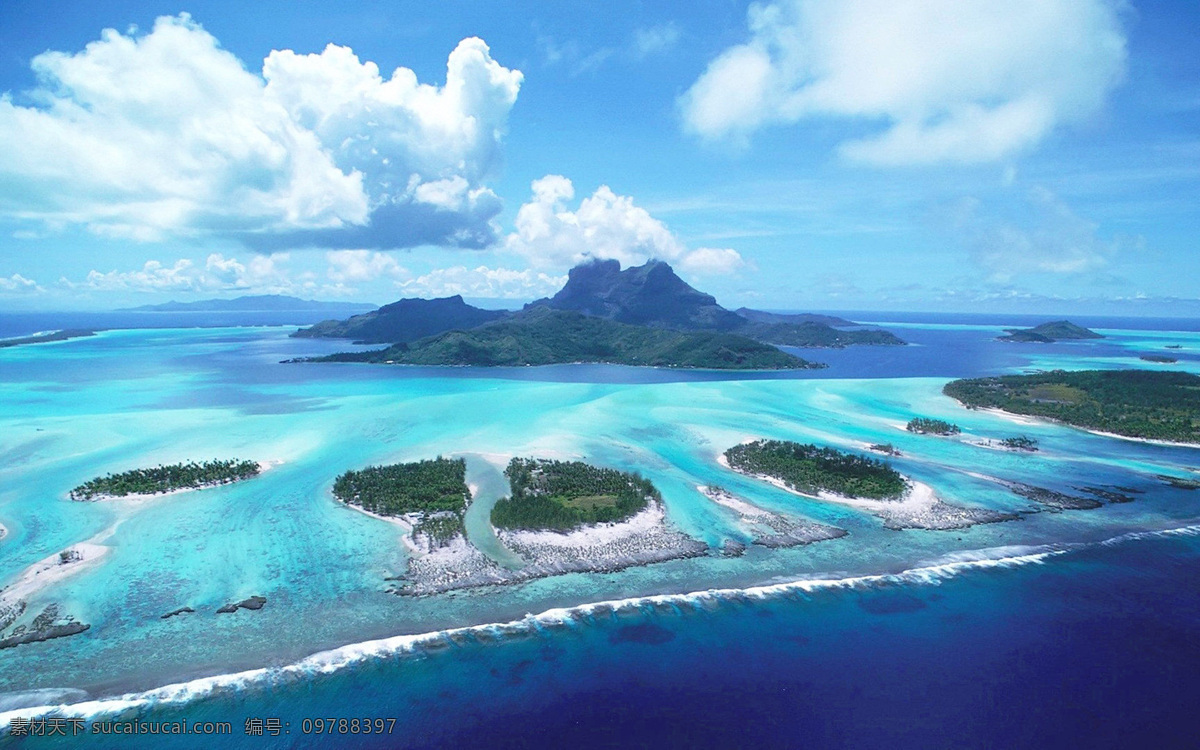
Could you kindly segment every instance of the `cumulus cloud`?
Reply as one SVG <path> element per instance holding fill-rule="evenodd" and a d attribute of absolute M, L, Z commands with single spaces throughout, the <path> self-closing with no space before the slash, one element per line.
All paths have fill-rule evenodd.
<path fill-rule="evenodd" d="M 501 204 L 483 182 L 496 166 L 508 113 L 517 97 L 523 74 L 495 63 L 485 42 L 466 38 L 449 54 L 445 85 L 420 84 L 412 70 L 400 67 L 385 79 L 374 63 L 360 61 L 349 48 L 330 45 L 320 54 L 301 55 L 289 50 L 271 52 L 258 75 L 250 70 L 187 15 L 159 18 L 149 34 L 106 30 L 80 53 L 46 52 L 31 62 L 40 84 L 18 104 L 11 93 L 0 97 L 0 213 L 45 225 L 81 225 L 99 234 L 150 240 L 189 234 L 233 235 L 264 249 L 312 243 L 336 247 L 402 247 L 425 243 L 479 247 L 496 239 L 491 222 Z"/>
<path fill-rule="evenodd" d="M 45 291 L 33 280 L 26 278 L 19 274 L 15 273 L 8 278 L 0 277 L 0 293 L 7 294 L 16 294 L 40 292 Z"/>
<path fill-rule="evenodd" d="M 301 279 L 293 279 L 288 266 L 289 256 L 285 253 L 253 256 L 246 262 L 214 252 L 200 265 L 187 258 L 179 258 L 169 265 L 154 259 L 146 261 L 140 269 L 126 271 L 112 270 L 105 272 L 93 269 L 81 283 L 60 278 L 60 285 L 69 289 L 133 292 L 211 292 L 240 290 L 261 293 L 293 293 L 316 286 Z"/>
<path fill-rule="evenodd" d="M 1051 191 L 1040 186 L 1029 190 L 1018 203 L 1016 214 L 1020 218 L 998 218 L 987 213 L 981 202 L 973 198 L 964 199 L 948 210 L 949 230 L 968 247 L 975 262 L 990 272 L 991 282 L 1004 283 L 1016 277 L 1033 273 L 1077 275 L 1095 273 L 1109 264 L 1119 253 L 1138 250 L 1145 244 L 1142 238 L 1116 237 L 1105 239 L 1100 236 L 1096 224 L 1081 217 Z"/>
<path fill-rule="evenodd" d="M 425 296 L 449 296 L 459 294 L 464 296 L 520 299 L 546 296 L 555 292 L 565 284 L 567 279 L 565 275 L 556 276 L 530 269 L 519 271 L 503 268 L 453 266 L 441 269 L 401 282 L 397 285 L 407 293 Z"/>
<path fill-rule="evenodd" d="M 326 275 L 334 282 L 340 284 L 372 281 L 388 277 L 398 277 L 407 273 L 393 257 L 382 253 L 365 250 L 339 250 L 325 253 L 329 266 Z"/>
<path fill-rule="evenodd" d="M 575 194 L 572 182 L 561 175 L 548 175 L 532 183 L 533 198 L 519 208 L 515 223 L 516 231 L 508 236 L 505 248 L 524 257 L 535 267 L 564 268 L 592 259 L 616 259 L 624 265 L 636 265 L 653 258 L 678 264 L 685 271 L 699 275 L 730 272 L 745 264 L 736 250 L 705 248 L 690 250 L 660 221 L 635 204 L 631 197 L 617 195 L 607 186 L 601 186 L 589 197 L 583 199 L 575 211 L 567 207 Z"/>
<path fill-rule="evenodd" d="M 1093 115 L 1122 75 L 1127 55 L 1117 0 L 1012 0 L 1000 3 L 983 0 L 780 0 L 772 4 L 752 5 L 749 15 L 750 40 L 722 52 L 679 101 L 686 129 L 704 138 L 742 141 L 763 126 L 793 123 L 811 117 L 857 118 L 876 131 L 866 137 L 842 142 L 841 153 L 850 160 L 885 165 L 994 161 L 1034 146 L 1057 126 Z"/>

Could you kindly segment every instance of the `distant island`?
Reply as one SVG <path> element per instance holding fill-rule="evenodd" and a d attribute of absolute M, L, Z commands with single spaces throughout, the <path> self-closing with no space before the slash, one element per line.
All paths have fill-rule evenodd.
<path fill-rule="evenodd" d="M 998 409 L 1009 413 L 1047 418 L 1085 429 L 1127 437 L 1199 444 L 1200 438 L 1200 376 L 1181 372 L 1136 370 L 1099 370 L 1072 372 L 1057 370 L 1044 373 L 958 380 L 947 384 L 942 391 L 969 407 Z"/>
<path fill-rule="evenodd" d="M 348 311 L 374 309 L 373 305 L 364 303 L 307 300 L 287 295 L 252 295 L 228 299 L 213 299 L 184 302 L 171 301 L 166 303 L 119 309 L 115 312 L 316 312 L 344 313 Z"/>
<path fill-rule="evenodd" d="M 939 419 L 921 418 L 913 418 L 906 426 L 906 430 L 915 434 L 929 434 L 941 436 L 950 436 L 960 434 L 961 430 L 959 426 Z"/>
<path fill-rule="evenodd" d="M 383 343 L 391 344 L 411 342 L 451 330 L 467 330 L 509 315 L 506 311 L 481 309 L 465 303 L 460 295 L 430 300 L 416 298 L 404 299 L 369 312 L 354 316 L 344 321 L 328 320 L 298 331 L 291 335 L 301 338 L 352 338 L 358 343 L 374 344 Z"/>
<path fill-rule="evenodd" d="M 849 498 L 865 498 L 877 500 L 899 500 L 909 488 L 902 476 L 883 461 L 858 455 L 845 453 L 832 448 L 775 440 L 760 440 L 733 447 L 725 451 L 724 456 L 730 467 L 746 474 L 767 476 L 777 479 L 798 492 L 815 496 L 822 492 L 829 492 Z"/>
<path fill-rule="evenodd" d="M 616 260 L 599 260 L 571 268 L 566 285 L 552 297 L 532 303 L 527 308 L 543 305 L 628 324 L 685 331 L 711 331 L 737 334 L 768 344 L 802 347 L 821 347 L 838 348 L 857 344 L 880 345 L 904 345 L 903 341 L 888 332 L 880 330 L 839 330 L 825 322 L 805 316 L 786 316 L 750 310 L 748 317 L 722 307 L 713 296 L 696 290 L 681 279 L 668 263 L 652 260 L 642 265 L 623 269 Z"/>
<path fill-rule="evenodd" d="M 1074 324 L 1066 320 L 1061 320 L 1042 324 L 1030 329 L 1006 329 L 1008 335 L 997 337 L 999 341 L 1029 343 L 1052 343 L 1056 341 L 1069 340 L 1101 339 L 1105 337 L 1088 329 Z"/>
<path fill-rule="evenodd" d="M 571 312 L 537 307 L 467 331 L 451 331 L 410 343 L 402 343 L 380 350 L 336 354 L 302 361 L 323 362 L 359 362 L 437 366 L 513 366 L 586 363 L 730 370 L 777 370 L 822 367 L 768 345 L 735 334 L 712 332 L 685 332 L 624 324 Z"/>
<path fill-rule="evenodd" d="M 781 323 L 801 324 L 806 323 L 817 323 L 834 327 L 856 327 L 860 324 L 838 316 L 810 313 L 779 313 L 759 310 L 743 307 L 733 311 L 738 315 L 753 322 L 770 324 Z"/>
<path fill-rule="evenodd" d="M 652 483 L 638 475 L 590 465 L 582 462 L 526 458 L 513 458 L 504 472 L 510 483 L 511 496 L 498 501 L 492 510 L 491 521 L 497 528 L 512 529 L 569 531 L 583 525 L 624 521 L 645 509 L 649 501 L 661 501 L 661 495 Z"/>
<path fill-rule="evenodd" d="M 18 338 L 0 339 L 0 348 L 6 348 L 18 346 L 63 341 L 76 338 L 95 336 L 96 331 L 91 329 L 66 329 L 57 331 L 46 332 Z"/>
<path fill-rule="evenodd" d="M 836 328 L 830 322 L 853 326 L 853 322 L 828 316 L 776 314 L 743 309 L 747 316 L 720 307 L 712 296 L 698 291 L 682 280 L 667 263 L 655 261 L 623 270 L 617 261 L 595 261 L 571 268 L 566 285 L 554 296 L 528 304 L 520 311 L 485 310 L 466 304 L 460 296 L 432 300 L 406 299 L 343 321 L 331 320 L 294 332 L 300 338 L 348 338 L 360 343 L 390 343 L 386 350 L 340 354 L 308 361 L 441 365 L 509 366 L 572 363 L 594 363 L 715 369 L 795 369 L 818 366 L 779 350 L 778 346 L 838 348 L 855 344 L 900 345 L 906 343 L 884 330 Z"/>
<path fill-rule="evenodd" d="M 132 470 L 93 479 L 72 489 L 69 494 L 71 500 L 86 501 L 135 495 L 150 495 L 222 485 L 250 478 L 259 474 L 262 468 L 257 462 L 232 459 L 228 460 L 214 460 L 201 463 L 192 462 L 158 466 L 153 468 Z"/>
<path fill-rule="evenodd" d="M 1144 361 L 1160 364 L 1172 364 L 1178 362 L 1177 358 L 1164 355 L 1152 354 L 1142 354 L 1139 358 Z"/>

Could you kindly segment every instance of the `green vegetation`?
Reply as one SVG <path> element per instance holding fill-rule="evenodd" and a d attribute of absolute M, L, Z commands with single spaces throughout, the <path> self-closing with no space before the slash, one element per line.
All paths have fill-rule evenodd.
<path fill-rule="evenodd" d="M 888 331 L 877 329 L 840 330 L 824 323 L 811 321 L 799 323 L 771 323 L 751 322 L 735 330 L 741 334 L 762 342 L 778 345 L 814 348 L 842 348 L 853 345 L 906 345 L 904 341 Z"/>
<path fill-rule="evenodd" d="M 831 448 L 785 441 L 761 440 L 729 448 L 724 454 L 730 466 L 743 473 L 763 475 L 777 479 L 798 492 L 812 495 L 826 491 L 853 498 L 888 499 L 900 499 L 909 488 L 901 475 L 885 462 L 864 456 L 844 453 Z"/>
<path fill-rule="evenodd" d="M 18 338 L 0 339 L 0 348 L 5 348 L 23 345 L 63 341 L 75 338 L 95 336 L 95 331 L 87 329 L 66 329 L 64 330 Z"/>
<path fill-rule="evenodd" d="M 1152 354 L 1144 354 L 1140 356 L 1141 360 L 1154 363 L 1167 364 L 1172 364 L 1178 362 L 1177 358 L 1164 355 Z"/>
<path fill-rule="evenodd" d="M 137 469 L 93 479 L 71 490 L 70 497 L 74 500 L 91 500 L 101 496 L 121 497 L 129 495 L 145 495 L 226 484 L 256 476 L 261 470 L 256 462 L 233 459 L 229 460 L 214 460 L 203 463 L 190 462 L 144 469 Z"/>
<path fill-rule="evenodd" d="M 429 539 L 431 548 L 445 547 L 458 536 L 465 537 L 466 531 L 462 513 L 439 512 L 423 515 L 421 519 L 414 527 L 414 537 L 423 536 Z"/>
<path fill-rule="evenodd" d="M 891 456 L 900 456 L 901 452 L 891 443 L 884 443 L 880 444 L 873 444 L 867 447 L 869 450 Z"/>
<path fill-rule="evenodd" d="M 511 496 L 498 501 L 492 511 L 491 521 L 495 527 L 511 529 L 545 529 L 565 531 L 582 525 L 625 520 L 645 508 L 650 501 L 660 499 L 660 494 L 650 481 L 634 473 L 628 473 L 575 461 L 569 462 L 529 458 L 513 458 L 505 470 L 511 489 Z"/>
<path fill-rule="evenodd" d="M 1018 342 L 1050 343 L 1055 341 L 1068 340 L 1099 339 L 1104 336 L 1065 320 L 1045 323 L 1030 329 L 1007 329 L 1007 335 L 998 338 L 1002 341 Z"/>
<path fill-rule="evenodd" d="M 1079 427 L 1127 436 L 1200 444 L 1200 376 L 1181 372 L 1137 370 L 1052 372 L 953 381 L 944 387 L 944 393 L 971 407 L 997 408 L 1011 413 L 1049 418 Z"/>
<path fill-rule="evenodd" d="M 757 369 L 795 369 L 820 367 L 775 348 L 736 334 L 706 331 L 686 332 L 625 324 L 572 312 L 537 306 L 514 316 L 465 331 L 453 331 L 371 352 L 337 354 L 311 361 L 358 361 L 393 364 L 499 366 L 541 365 L 587 362 L 643 366 L 744 370 Z"/>
<path fill-rule="evenodd" d="M 917 434 L 930 434 L 942 436 L 948 436 L 960 434 L 961 430 L 959 426 L 939 419 L 923 418 L 913 418 L 906 426 L 907 431 Z"/>
<path fill-rule="evenodd" d="M 361 470 L 346 472 L 337 478 L 333 487 L 333 495 L 341 501 L 380 515 L 395 516 L 417 512 L 432 514 L 440 512 L 462 514 L 471 493 L 465 483 L 465 460 L 439 458 L 411 463 L 367 467 Z M 427 518 L 432 530 L 440 527 Z"/>
<path fill-rule="evenodd" d="M 1002 439 L 1000 443 L 1005 449 L 1035 452 L 1039 450 L 1038 446 L 1039 444 L 1037 440 L 1026 436 L 1019 436 Z"/>

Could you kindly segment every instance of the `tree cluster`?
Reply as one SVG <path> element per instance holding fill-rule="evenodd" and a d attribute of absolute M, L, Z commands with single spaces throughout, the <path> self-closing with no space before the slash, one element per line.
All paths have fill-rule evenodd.
<path fill-rule="evenodd" d="M 883 461 L 861 455 L 844 453 L 832 448 L 777 440 L 762 440 L 731 447 L 724 454 L 731 467 L 744 473 L 764 475 L 780 480 L 796 491 L 809 494 L 827 491 L 848 497 L 878 499 L 899 499 L 907 490 L 907 484 L 901 475 Z"/>
<path fill-rule="evenodd" d="M 363 469 L 347 471 L 334 480 L 333 493 L 337 499 L 381 515 L 396 516 L 414 512 L 429 513 L 443 511 L 462 513 L 471 494 L 465 482 L 465 460 L 439 458 L 415 462 L 380 466 L 369 466 Z"/>
<path fill-rule="evenodd" d="M 997 408 L 1013 413 L 1054 419 L 1074 426 L 1128 436 L 1200 444 L 1200 376 L 1173 371 L 1122 370 L 1069 372 L 1058 370 L 1050 372 L 952 381 L 944 387 L 944 393 L 971 407 Z"/>
<path fill-rule="evenodd" d="M 636 514 L 652 500 L 660 499 L 660 494 L 650 481 L 635 473 L 628 473 L 575 461 L 569 462 L 530 458 L 513 458 L 504 472 L 510 481 L 511 496 L 498 501 L 493 509 L 491 518 L 493 525 L 501 528 L 569 530 L 581 525 L 624 520 Z"/>
<path fill-rule="evenodd" d="M 907 431 L 917 434 L 930 434 L 942 436 L 949 436 L 958 434 L 962 431 L 959 426 L 939 419 L 925 418 L 918 417 L 910 420 L 906 427 Z"/>
<path fill-rule="evenodd" d="M 232 459 L 228 460 L 214 460 L 201 463 L 191 462 L 158 466 L 146 469 L 137 469 L 93 479 L 72 489 L 69 496 L 74 500 L 90 500 L 99 496 L 113 496 L 118 497 L 137 494 L 154 494 L 183 489 L 190 489 L 229 483 L 252 477 L 261 471 L 257 462 Z"/>

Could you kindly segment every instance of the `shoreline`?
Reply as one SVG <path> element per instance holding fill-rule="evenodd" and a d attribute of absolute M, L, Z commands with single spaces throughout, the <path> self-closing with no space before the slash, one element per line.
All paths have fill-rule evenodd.
<path fill-rule="evenodd" d="M 1200 449 L 1200 443 L 1189 443 L 1151 438 L 1123 435 L 1072 424 L 1064 421 L 1048 417 L 1038 417 L 1017 414 L 994 407 L 967 407 L 963 408 L 972 408 L 977 411 L 988 413 L 1028 426 L 1054 425 L 1066 427 L 1098 436 L 1158 446 L 1169 447 Z"/>

